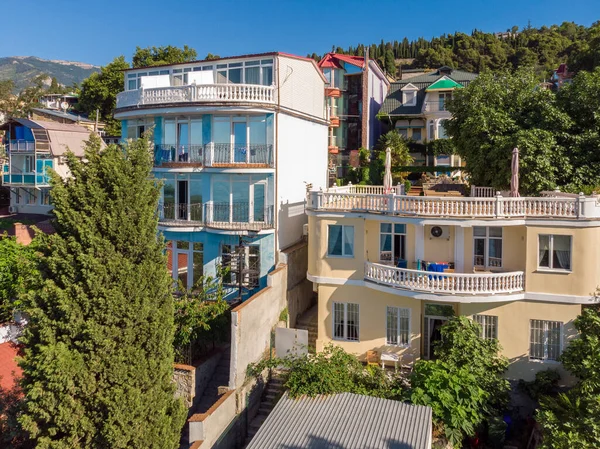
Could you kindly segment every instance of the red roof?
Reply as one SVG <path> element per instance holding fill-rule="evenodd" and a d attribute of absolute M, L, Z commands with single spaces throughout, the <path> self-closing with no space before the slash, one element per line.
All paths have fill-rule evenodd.
<path fill-rule="evenodd" d="M 16 382 L 16 379 L 20 377 L 22 373 L 21 369 L 17 364 L 16 359 L 18 352 L 18 346 L 11 342 L 10 342 L 0 344 L 0 386 L 5 389 L 9 390 L 12 389 Z"/>
<path fill-rule="evenodd" d="M 557 73 L 562 74 L 567 72 L 567 65 L 565 63 L 561 63 L 557 71 Z"/>
<path fill-rule="evenodd" d="M 343 68 L 340 62 L 344 62 L 362 68 L 364 65 L 364 57 L 349 55 L 340 54 L 334 53 L 328 53 L 319 61 L 318 66 L 321 68 Z"/>

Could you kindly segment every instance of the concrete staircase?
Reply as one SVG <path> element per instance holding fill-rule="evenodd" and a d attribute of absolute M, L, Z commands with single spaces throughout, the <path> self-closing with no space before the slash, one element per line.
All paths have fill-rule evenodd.
<path fill-rule="evenodd" d="M 409 196 L 421 196 L 423 192 L 423 188 L 422 186 L 418 186 L 412 185 L 408 193 L 406 194 Z"/>
<path fill-rule="evenodd" d="M 317 305 L 315 305 L 298 318 L 296 325 L 296 329 L 303 329 L 308 331 L 308 340 L 309 352 L 313 353 L 315 352 L 316 342 L 318 336 L 317 319 L 318 321 Z"/>
<path fill-rule="evenodd" d="M 247 430 L 247 436 L 243 448 L 246 448 L 261 426 L 275 406 L 277 402 L 283 393 L 284 389 L 283 385 L 284 381 L 281 373 L 274 370 L 271 375 L 271 377 L 263 393 L 257 414 L 250 423 Z"/>

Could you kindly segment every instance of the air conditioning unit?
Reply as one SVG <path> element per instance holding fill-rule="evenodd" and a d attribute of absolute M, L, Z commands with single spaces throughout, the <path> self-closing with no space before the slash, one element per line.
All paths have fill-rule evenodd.
<path fill-rule="evenodd" d="M 447 226 L 432 226 L 430 230 L 430 238 L 443 238 L 448 239 L 450 238 L 450 234 L 449 227 Z"/>
<path fill-rule="evenodd" d="M 303 236 L 308 236 L 308 231 L 309 233 L 308 223 L 304 224 L 303 225 Z"/>
<path fill-rule="evenodd" d="M 15 206 L 9 206 L 8 208 L 8 212 L 12 214 L 17 213 L 17 207 Z"/>

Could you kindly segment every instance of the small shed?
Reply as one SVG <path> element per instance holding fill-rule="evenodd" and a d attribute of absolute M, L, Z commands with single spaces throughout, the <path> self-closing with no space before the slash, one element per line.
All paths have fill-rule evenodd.
<path fill-rule="evenodd" d="M 398 401 L 348 393 L 291 399 L 286 392 L 277 404 L 251 441 L 247 449 L 430 449 L 432 441 L 432 411 L 430 407 L 413 405 Z"/>

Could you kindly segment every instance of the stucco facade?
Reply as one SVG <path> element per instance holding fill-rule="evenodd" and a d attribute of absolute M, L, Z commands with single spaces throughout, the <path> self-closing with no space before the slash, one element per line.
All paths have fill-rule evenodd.
<path fill-rule="evenodd" d="M 430 358 L 433 354 L 433 331 L 452 314 L 464 315 L 486 324 L 487 332 L 499 341 L 503 353 L 510 361 L 508 378 L 532 380 L 538 371 L 553 367 L 560 370 L 566 383 L 572 380 L 556 359 L 576 333 L 572 322 L 581 312 L 582 305 L 591 304 L 600 282 L 600 254 L 597 250 L 600 244 L 600 223 L 599 219 L 506 218 L 492 219 L 404 216 L 344 211 L 328 211 L 326 205 L 314 205 L 309 198 L 309 256 L 308 277 L 315 283 L 318 294 L 318 328 L 317 351 L 331 342 L 363 358 L 369 350 L 399 354 L 401 364 L 409 364 L 420 358 Z"/>

